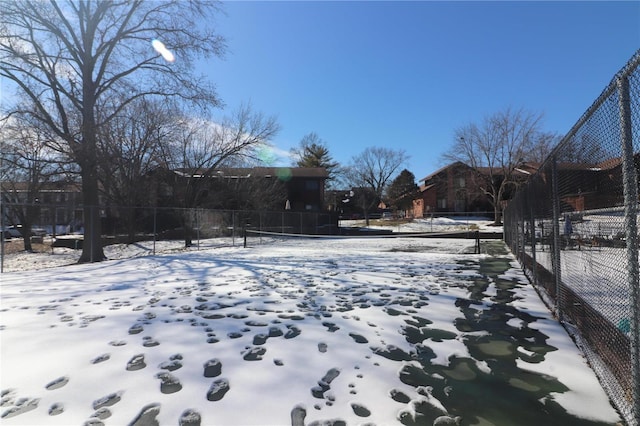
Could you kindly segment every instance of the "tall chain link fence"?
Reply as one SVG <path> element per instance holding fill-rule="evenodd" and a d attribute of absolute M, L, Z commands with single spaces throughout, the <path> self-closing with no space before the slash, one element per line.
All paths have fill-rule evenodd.
<path fill-rule="evenodd" d="M 504 216 L 505 240 L 521 263 L 530 279 L 581 347 L 611 399 L 629 425 L 640 425 L 640 301 L 638 243 L 638 171 L 640 164 L 640 54 L 638 50 L 540 167 L 509 203 Z"/>
<path fill-rule="evenodd" d="M 146 247 L 149 255 L 164 250 L 177 250 L 189 247 L 215 247 L 243 245 L 244 229 L 293 234 L 338 234 L 338 215 L 330 212 L 284 211 L 253 211 L 146 207 L 110 207 L 89 207 L 100 209 L 102 243 L 105 248 L 119 244 L 129 245 L 136 244 Z M 81 250 L 84 242 L 84 206 L 71 203 L 51 204 L 16 204 L 4 203 L 0 206 L 4 220 L 2 246 L 2 265 L 8 258 L 10 244 L 20 250 L 24 250 L 24 230 L 19 226 L 12 226 L 12 223 L 20 223 L 19 218 L 29 217 L 32 232 L 27 236 L 34 250 L 55 252 L 57 248 Z"/>

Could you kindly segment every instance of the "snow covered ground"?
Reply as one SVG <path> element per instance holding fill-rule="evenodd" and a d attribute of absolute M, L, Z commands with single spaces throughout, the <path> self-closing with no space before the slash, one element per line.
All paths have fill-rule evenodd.
<path fill-rule="evenodd" d="M 399 221 L 395 223 L 391 221 L 382 220 L 372 221 L 370 229 L 387 229 L 396 232 L 414 232 L 418 233 L 423 232 L 446 232 L 476 230 L 488 232 L 503 232 L 502 226 L 494 226 L 492 221 L 479 217 L 467 216 L 469 217 L 439 217 L 416 219 L 406 222 Z M 344 227 L 355 226 L 364 226 L 364 220 L 341 220 L 339 225 Z"/>
<path fill-rule="evenodd" d="M 243 245 L 243 240 L 240 236 L 233 238 L 219 238 L 196 241 L 192 247 L 185 251 L 184 242 L 180 240 L 158 241 L 143 241 L 133 244 L 121 244 L 109 245 L 104 248 L 105 256 L 111 260 L 131 258 L 161 253 L 178 253 L 188 251 L 197 251 L 201 249 L 207 249 Z M 369 229 L 384 229 L 396 232 L 443 232 L 477 230 L 491 232 L 502 232 L 502 227 L 493 227 L 492 222 L 483 218 L 473 217 L 453 218 L 441 217 L 432 219 L 416 219 L 410 222 L 398 224 L 390 221 L 373 221 Z M 51 251 L 43 251 L 36 253 L 28 253 L 23 251 L 7 254 L 3 260 L 3 270 L 7 272 L 40 269 L 76 264 L 80 256 L 80 251 L 66 248 L 57 247 Z M 365 220 L 340 220 L 340 227 L 365 227 Z"/>
<path fill-rule="evenodd" d="M 560 250 L 560 271 L 563 283 L 568 286 L 615 325 L 623 324 L 631 318 L 630 290 L 627 278 L 628 270 L 626 248 L 620 239 L 616 245 L 616 238 L 624 234 L 624 215 L 605 212 L 601 214 L 583 215 L 582 220 L 573 222 L 570 244 Z M 538 240 L 535 247 L 536 261 L 549 271 L 553 271 L 553 249 L 550 244 L 552 236 L 552 221 L 537 221 L 536 236 Z M 560 225 L 561 238 L 566 239 L 564 218 Z M 531 244 L 528 240 L 525 250 L 528 255 L 533 256 Z M 541 224 L 543 224 L 545 238 L 541 240 Z"/>
<path fill-rule="evenodd" d="M 33 270 L 33 260 L 0 277 L 0 380 L 2 396 L 0 416 L 3 425 L 135 424 L 226 425 L 350 424 L 448 424 L 455 416 L 461 425 L 581 425 L 614 424 L 621 421 L 588 366 L 562 327 L 553 319 L 500 241 L 485 243 L 490 254 L 466 254 L 473 241 L 411 238 L 332 239 L 284 239 L 250 246 L 202 244 L 200 250 L 184 251 L 172 246 L 165 254 L 124 259 L 125 248 L 110 247 L 107 262 Z M 70 264 L 77 253 L 32 255 Z M 139 243 L 127 255 L 148 254 L 149 247 Z"/>

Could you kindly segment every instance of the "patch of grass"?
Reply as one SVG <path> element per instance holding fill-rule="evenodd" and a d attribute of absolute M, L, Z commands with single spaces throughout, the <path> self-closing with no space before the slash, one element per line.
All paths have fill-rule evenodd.
<path fill-rule="evenodd" d="M 393 227 L 401 225 L 408 223 L 410 223 L 413 221 L 410 219 L 371 219 L 370 221 L 370 225 L 381 226 L 388 226 Z M 363 220 L 363 224 L 365 223 Z"/>
<path fill-rule="evenodd" d="M 7 254 L 22 252 L 24 252 L 24 243 L 21 237 L 9 240 L 5 240 L 4 245 L 4 253 Z M 32 252 L 51 252 L 51 246 L 50 242 L 40 243 L 32 243 Z"/>

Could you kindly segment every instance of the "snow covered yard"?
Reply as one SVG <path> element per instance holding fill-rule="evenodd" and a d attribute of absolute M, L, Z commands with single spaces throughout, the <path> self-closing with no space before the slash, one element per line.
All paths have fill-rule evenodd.
<path fill-rule="evenodd" d="M 462 254 L 471 241 L 410 238 L 336 239 L 285 240 L 251 247 L 226 247 L 32 271 L 9 272 L 2 275 L 0 316 L 2 424 L 209 425 L 366 424 L 448 424 L 455 416 L 461 425 L 581 425 L 614 424 L 620 421 L 593 374 L 562 327 L 555 322 L 500 241 L 486 243 L 492 254 Z"/>

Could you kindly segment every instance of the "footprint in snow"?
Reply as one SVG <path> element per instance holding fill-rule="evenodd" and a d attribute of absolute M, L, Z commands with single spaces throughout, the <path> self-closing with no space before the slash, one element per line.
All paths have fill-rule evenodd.
<path fill-rule="evenodd" d="M 364 336 L 354 333 L 349 333 L 349 335 L 355 342 L 360 344 L 364 344 L 368 343 L 368 341 Z"/>
<path fill-rule="evenodd" d="M 22 398 L 17 401 L 15 406 L 2 413 L 0 418 L 4 419 L 14 417 L 21 414 L 31 411 L 37 408 L 40 401 L 40 399 L 36 398 Z"/>
<path fill-rule="evenodd" d="M 248 349 L 244 354 L 243 360 L 247 361 L 253 361 L 262 360 L 263 355 L 266 353 L 266 348 L 262 347 L 255 347 Z"/>
<path fill-rule="evenodd" d="M 141 344 L 145 347 L 154 347 L 159 345 L 160 343 L 156 340 L 149 336 L 145 336 L 144 338 L 143 336 L 143 344 Z"/>
<path fill-rule="evenodd" d="M 169 394 L 177 392 L 181 390 L 182 386 L 178 378 L 169 373 L 163 372 L 158 374 L 155 376 L 161 380 L 161 384 L 160 389 L 163 394 Z"/>
<path fill-rule="evenodd" d="M 156 418 L 160 411 L 160 404 L 150 404 L 142 408 L 142 409 L 138 415 L 130 424 L 130 426 L 146 426 L 157 425 L 159 424 Z"/>
<path fill-rule="evenodd" d="M 295 406 L 291 413 L 291 425 L 294 426 L 304 426 L 304 420 L 306 416 L 306 410 L 304 407 L 300 406 Z"/>
<path fill-rule="evenodd" d="M 146 366 L 144 355 L 145 354 L 140 354 L 133 356 L 127 364 L 126 369 L 128 371 L 136 371 L 145 368 Z"/>
<path fill-rule="evenodd" d="M 179 419 L 179 426 L 201 426 L 201 415 L 196 411 L 192 409 L 186 409 L 181 415 Z"/>
<path fill-rule="evenodd" d="M 47 413 L 51 416 L 53 416 L 61 414 L 64 412 L 64 407 L 62 403 L 56 403 L 52 404 Z"/>
<path fill-rule="evenodd" d="M 58 389 L 64 386 L 69 382 L 69 378 L 65 376 L 63 376 L 48 383 L 45 387 L 48 390 L 53 390 Z"/>
<path fill-rule="evenodd" d="M 98 399 L 93 402 L 92 406 L 94 410 L 98 410 L 100 408 L 113 405 L 120 402 L 122 392 L 115 392 Z"/>
<path fill-rule="evenodd" d="M 207 393 L 207 399 L 210 401 L 217 401 L 221 400 L 224 396 L 230 389 L 230 385 L 228 379 L 220 379 L 215 381 L 214 381 Z"/>
<path fill-rule="evenodd" d="M 221 374 L 222 364 L 219 359 L 211 359 L 204 364 L 204 377 L 216 377 L 220 375 Z"/>
<path fill-rule="evenodd" d="M 161 362 L 163 363 L 159 364 L 158 368 L 170 371 L 174 371 L 182 367 L 182 363 L 181 360 L 183 359 L 181 354 L 175 354 L 170 357 L 169 361 Z"/>
<path fill-rule="evenodd" d="M 357 416 L 362 417 L 367 417 L 371 415 L 371 413 L 369 409 L 362 405 L 357 403 L 352 403 L 351 406 L 353 411 Z"/>

